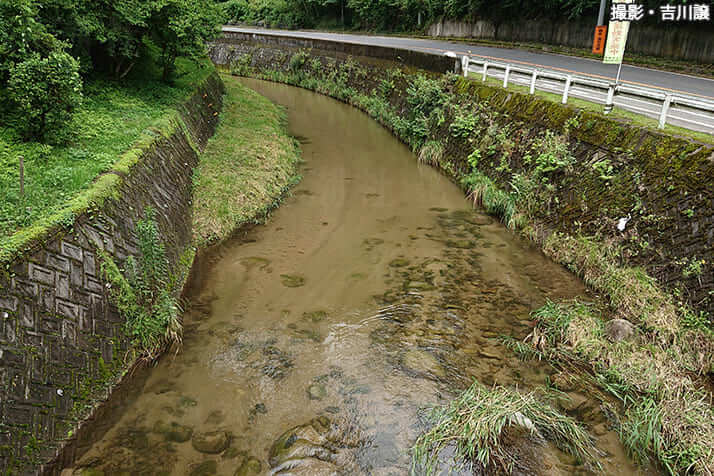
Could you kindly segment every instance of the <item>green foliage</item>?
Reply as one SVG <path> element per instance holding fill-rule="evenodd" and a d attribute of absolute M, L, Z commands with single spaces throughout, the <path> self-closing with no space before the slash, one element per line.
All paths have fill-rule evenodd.
<path fill-rule="evenodd" d="M 480 118 L 478 114 L 467 108 L 459 108 L 457 111 L 449 127 L 449 131 L 454 138 L 461 139 L 469 139 L 475 131 Z"/>
<path fill-rule="evenodd" d="M 542 135 L 533 142 L 532 149 L 534 156 L 527 156 L 523 158 L 529 165 L 533 165 L 535 173 L 539 176 L 542 176 L 552 172 L 562 171 L 570 167 L 575 163 L 575 159 L 569 151 L 566 137 L 551 130 L 546 130 Z"/>
<path fill-rule="evenodd" d="M 152 359 L 158 356 L 165 347 L 181 342 L 180 308 L 174 295 L 178 290 L 169 286 L 170 278 L 168 261 L 155 217 L 155 212 L 150 208 L 146 208 L 143 220 L 137 222 L 136 229 L 139 255 L 137 260 L 131 255 L 126 261 L 123 275 L 111 256 L 104 252 L 99 252 L 102 259 L 101 269 L 111 286 L 111 295 L 120 313 L 126 320 L 125 328 L 127 334 L 145 358 Z"/>
<path fill-rule="evenodd" d="M 607 159 L 601 159 L 592 164 L 593 170 L 598 174 L 600 179 L 607 181 L 611 180 L 615 177 L 614 172 L 614 168 L 611 162 Z"/>
<path fill-rule="evenodd" d="M 310 55 L 309 51 L 305 50 L 300 50 L 292 55 L 289 62 L 289 67 L 292 72 L 296 72 L 303 68 L 303 67 L 307 62 Z"/>
<path fill-rule="evenodd" d="M 407 117 L 401 118 L 398 122 L 397 127 L 400 133 L 416 151 L 423 144 L 431 130 L 441 125 L 444 121 L 444 107 L 447 101 L 448 97 L 442 82 L 438 80 L 429 78 L 423 74 L 417 74 L 412 77 L 406 88 L 406 101 L 409 106 L 409 113 Z"/>
<path fill-rule="evenodd" d="M 413 448 L 412 474 L 437 474 L 439 452 L 450 446 L 455 447 L 455 461 L 468 465 L 475 464 L 479 467 L 494 470 L 501 469 L 510 474 L 517 462 L 518 455 L 511 452 L 503 440 L 507 431 L 520 431 L 526 434 L 538 433 L 552 442 L 561 449 L 594 469 L 598 468 L 597 451 L 593 445 L 593 438 L 572 418 L 561 414 L 545 402 L 535 393 L 524 394 L 499 386 L 489 389 L 476 382 L 448 405 L 431 409 L 427 416 L 433 427 L 418 437 Z"/>
<path fill-rule="evenodd" d="M 230 64 L 230 71 L 232 75 L 241 76 L 245 76 L 249 75 L 251 68 L 252 56 L 249 54 L 242 54 L 235 60 Z"/>
<path fill-rule="evenodd" d="M 211 2 L 199 2 L 195 0 L 162 0 L 159 8 L 150 18 L 148 22 L 149 31 L 145 34 L 160 48 L 159 62 L 163 70 L 162 77 L 165 81 L 171 78 L 175 70 L 175 63 L 177 56 L 186 57 L 196 60 L 205 56 L 206 50 L 206 43 L 219 35 L 220 14 L 215 3 Z"/>
<path fill-rule="evenodd" d="M 81 105 L 82 95 L 82 84 L 78 73 L 79 63 L 67 53 L 62 51 L 54 51 L 44 58 L 35 53 L 12 68 L 8 83 L 8 95 L 14 109 L 17 128 L 26 140 L 35 139 L 42 141 L 48 140 L 50 135 L 56 139 L 68 126 L 72 118 L 72 113 Z"/>

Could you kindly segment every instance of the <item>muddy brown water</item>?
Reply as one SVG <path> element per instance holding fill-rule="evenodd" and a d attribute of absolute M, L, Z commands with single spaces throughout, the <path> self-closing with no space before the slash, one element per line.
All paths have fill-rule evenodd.
<path fill-rule="evenodd" d="M 221 247 L 201 267 L 186 309 L 184 346 L 178 355 L 164 357 L 150 374 L 139 395 L 109 431 L 74 466 L 114 474 L 312 474 L 407 475 L 410 467 L 409 449 L 424 426 L 422 407 L 445 403 L 475 379 L 486 385 L 501 384 L 526 390 L 542 387 L 554 372 L 543 363 L 521 361 L 498 341 L 499 334 L 523 339 L 531 329 L 529 312 L 550 300 L 588 295 L 580 281 L 488 216 L 474 210 L 457 187 L 431 167 L 418 164 L 412 153 L 386 130 L 358 110 L 312 92 L 273 83 L 245 80 L 247 85 L 287 108 L 290 132 L 302 141 L 304 179 L 265 225 L 255 227 Z M 558 405 L 585 423 L 595 435 L 605 474 L 637 474 L 591 392 L 575 387 Z M 587 473 L 570 458 L 547 445 L 539 474 Z"/>

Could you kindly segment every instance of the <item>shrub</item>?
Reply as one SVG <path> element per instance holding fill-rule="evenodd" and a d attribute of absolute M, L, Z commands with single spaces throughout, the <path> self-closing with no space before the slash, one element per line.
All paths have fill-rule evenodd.
<path fill-rule="evenodd" d="M 230 68 L 231 74 L 238 76 L 246 76 L 250 75 L 252 58 L 250 54 L 241 54 L 235 61 L 231 62 Z"/>
<path fill-rule="evenodd" d="M 452 122 L 449 127 L 449 131 L 454 138 L 467 139 L 475 132 L 479 118 L 478 114 L 472 111 L 463 109 L 465 110 L 458 110 Z"/>
<path fill-rule="evenodd" d="M 535 171 L 540 175 L 562 170 L 569 168 L 574 164 L 575 160 L 568 148 L 568 143 L 566 137 L 551 130 L 547 130 L 543 135 L 534 141 L 532 148 L 536 155 L 533 157 L 529 156 L 523 157 L 527 162 L 535 166 Z"/>
<path fill-rule="evenodd" d="M 9 98 L 15 107 L 16 115 L 15 121 L 20 132 L 26 140 L 36 139 L 42 141 L 58 138 L 71 121 L 73 112 L 82 102 L 82 85 L 78 71 L 80 64 L 65 51 L 55 51 L 45 57 L 35 54 L 12 68 L 8 84 Z"/>

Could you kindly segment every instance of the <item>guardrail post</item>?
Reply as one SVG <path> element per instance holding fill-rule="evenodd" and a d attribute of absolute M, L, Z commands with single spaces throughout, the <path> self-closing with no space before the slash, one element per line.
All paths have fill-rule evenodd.
<path fill-rule="evenodd" d="M 462 58 L 462 69 L 463 75 L 464 77 L 468 77 L 469 63 L 469 57 L 465 55 Z"/>
<path fill-rule="evenodd" d="M 567 77 L 566 75 L 566 80 L 563 92 L 562 100 L 562 104 L 567 104 L 568 99 L 568 95 L 571 84 L 572 78 L 569 74 Z"/>
<path fill-rule="evenodd" d="M 487 74 L 488 63 L 487 61 L 483 63 L 482 81 L 486 82 Z"/>
<path fill-rule="evenodd" d="M 529 94 L 534 94 L 535 90 L 536 81 L 538 72 L 537 70 L 533 70 L 533 71 L 530 84 L 530 89 Z"/>
<path fill-rule="evenodd" d="M 659 128 L 661 129 L 665 127 L 668 112 L 672 101 L 672 95 L 668 93 L 665 97 L 662 107 L 659 119 Z"/>
<path fill-rule="evenodd" d="M 614 100 L 615 86 L 614 84 L 610 84 L 608 87 L 607 99 L 606 100 L 604 108 L 604 114 L 609 114 L 612 110 L 614 105 L 613 98 Z"/>
<path fill-rule="evenodd" d="M 505 69 L 503 84 L 503 88 L 507 88 L 510 71 L 511 66 L 508 64 Z"/>

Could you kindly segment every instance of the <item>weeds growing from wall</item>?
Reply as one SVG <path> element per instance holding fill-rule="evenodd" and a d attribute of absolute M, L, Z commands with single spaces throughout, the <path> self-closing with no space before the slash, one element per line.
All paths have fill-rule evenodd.
<path fill-rule="evenodd" d="M 147 208 L 144 213 L 144 218 L 136 223 L 136 231 L 139 251 L 137 258 L 128 257 L 122 270 L 108 253 L 99 250 L 102 272 L 110 284 L 110 291 L 113 301 L 119 312 L 126 320 L 125 329 L 139 355 L 151 361 L 169 346 L 181 344 L 181 335 L 180 308 L 176 296 L 179 290 L 175 288 L 183 283 L 183 279 L 176 279 L 171 277 L 168 260 L 153 209 Z"/>

